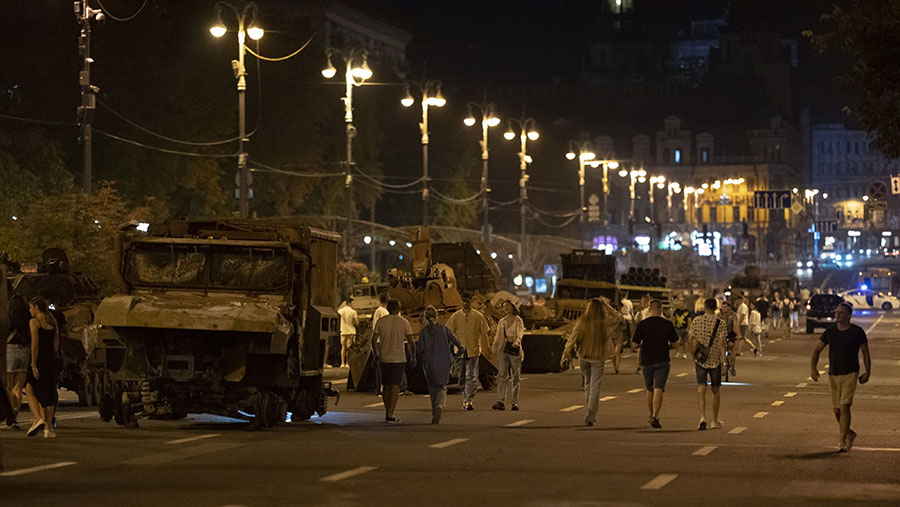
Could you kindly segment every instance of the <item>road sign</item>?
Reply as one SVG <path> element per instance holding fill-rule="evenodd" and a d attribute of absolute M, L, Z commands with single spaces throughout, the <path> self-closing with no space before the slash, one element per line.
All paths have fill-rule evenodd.
<path fill-rule="evenodd" d="M 247 182 L 248 186 L 253 184 L 253 173 L 248 170 L 247 175 Z M 235 172 L 235 185 L 239 187 L 240 185 L 240 171 Z"/>
<path fill-rule="evenodd" d="M 838 228 L 837 221 L 831 220 L 827 220 L 825 221 L 816 221 L 814 224 L 814 228 L 816 232 L 823 233 L 832 233 L 836 232 Z"/>
<path fill-rule="evenodd" d="M 900 176 L 892 176 L 891 179 L 891 188 L 892 194 L 900 194 Z"/>
<path fill-rule="evenodd" d="M 766 191 L 754 191 L 754 207 L 761 209 L 785 209 L 791 207 L 792 199 L 791 190 L 770 190 Z"/>
<path fill-rule="evenodd" d="M 804 210 L 804 206 L 798 201 L 794 201 L 792 205 L 791 204 L 791 209 L 794 214 L 798 214 L 802 212 Z"/>
<path fill-rule="evenodd" d="M 888 187 L 886 183 L 882 180 L 874 180 L 869 183 L 868 189 L 868 194 L 871 199 L 878 200 L 883 200 L 887 198 L 888 192 Z"/>
<path fill-rule="evenodd" d="M 548 264 L 544 265 L 544 277 L 549 278 L 556 276 L 557 272 L 557 266 L 554 264 Z"/>

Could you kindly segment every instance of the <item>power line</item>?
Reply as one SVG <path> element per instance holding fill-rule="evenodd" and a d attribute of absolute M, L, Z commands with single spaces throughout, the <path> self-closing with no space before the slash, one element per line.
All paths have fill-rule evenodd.
<path fill-rule="evenodd" d="M 133 19 L 140 14 L 147 4 L 149 0 L 145 0 L 141 6 L 135 13 L 130 16 L 122 18 L 118 17 L 114 15 L 102 4 L 101 0 L 96 0 L 97 3 L 107 16 L 116 21 L 124 22 L 129 21 Z"/>
<path fill-rule="evenodd" d="M 365 173 L 360 169 L 356 166 L 354 166 L 356 173 L 357 173 L 370 181 L 374 183 L 382 186 L 386 188 L 401 189 L 409 188 L 422 182 L 424 180 L 421 177 L 409 183 L 405 184 L 396 185 L 384 183 L 383 181 L 380 181 Z"/>
<path fill-rule="evenodd" d="M 315 36 L 314 34 L 301 47 L 287 56 L 274 58 L 264 56 L 258 53 L 253 51 L 249 46 L 244 46 L 247 51 L 252 55 L 259 59 L 272 62 L 276 62 L 283 61 L 289 59 L 298 54 L 306 48 L 311 42 Z M 259 46 L 257 42 L 257 51 Z"/>
<path fill-rule="evenodd" d="M 251 168 L 251 172 L 268 172 L 293 176 L 302 177 L 337 177 L 344 176 L 344 172 L 338 173 L 309 173 L 294 171 L 290 171 L 273 167 L 251 159 L 247 161 L 264 169 Z"/>
<path fill-rule="evenodd" d="M 450 197 L 443 194 L 434 189 L 429 190 L 439 199 L 448 203 L 453 204 L 468 204 L 482 196 L 482 191 L 479 190 L 478 192 L 468 197 L 459 199 Z"/>
<path fill-rule="evenodd" d="M 104 102 L 98 98 L 97 101 L 100 105 L 117 117 L 132 126 L 148 134 L 173 143 L 195 146 L 213 146 L 231 143 L 240 139 L 240 137 L 234 137 L 226 140 L 209 142 L 202 142 L 186 141 L 166 136 L 155 132 L 136 123 L 114 110 Z"/>
<path fill-rule="evenodd" d="M 52 125 L 73 126 L 77 124 L 70 122 L 53 121 L 45 120 L 41 120 L 22 117 L 0 114 L 0 118 L 8 119 L 12 120 L 25 122 L 30 123 Z"/>
<path fill-rule="evenodd" d="M 237 153 L 227 154 L 205 154 L 193 152 L 187 152 L 162 148 L 144 144 L 139 142 L 108 133 L 98 129 L 94 128 L 93 131 L 110 138 L 113 139 L 140 147 L 171 154 L 207 158 L 232 158 L 237 156 Z"/>

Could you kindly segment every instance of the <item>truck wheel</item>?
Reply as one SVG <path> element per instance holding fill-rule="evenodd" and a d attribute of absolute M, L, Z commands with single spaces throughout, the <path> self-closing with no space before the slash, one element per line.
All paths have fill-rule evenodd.
<path fill-rule="evenodd" d="M 275 426 L 279 421 L 279 416 L 278 399 L 272 392 L 265 392 L 261 394 L 256 412 L 254 421 L 257 427 L 261 429 L 269 428 Z"/>
<path fill-rule="evenodd" d="M 892 306 L 890 302 L 884 302 L 881 307 L 883 310 L 888 311 L 892 309 Z"/>
<path fill-rule="evenodd" d="M 105 393 L 104 387 L 101 378 L 100 371 L 94 371 L 90 374 L 92 379 L 91 384 L 94 391 L 94 397 L 95 403 L 99 405 L 100 401 Z"/>
<path fill-rule="evenodd" d="M 93 406 L 96 402 L 94 396 L 94 391 L 93 380 L 90 372 L 84 372 L 82 376 L 80 388 L 77 393 L 80 405 L 88 407 Z"/>

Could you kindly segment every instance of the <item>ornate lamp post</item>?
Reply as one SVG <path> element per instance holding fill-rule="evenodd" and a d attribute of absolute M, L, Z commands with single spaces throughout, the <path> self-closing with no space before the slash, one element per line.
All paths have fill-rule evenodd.
<path fill-rule="evenodd" d="M 423 203 L 422 214 L 422 225 L 427 228 L 429 224 L 429 180 L 428 147 L 429 142 L 428 119 L 428 107 L 432 106 L 440 108 L 445 106 L 446 102 L 441 92 L 441 82 L 436 80 L 426 80 L 422 82 L 407 81 L 406 88 L 406 95 L 400 102 L 405 107 L 411 107 L 415 101 L 411 93 L 411 85 L 418 90 L 421 96 L 422 114 L 422 120 L 419 124 L 421 132 L 421 139 L 423 154 L 423 162 L 422 199 Z"/>
<path fill-rule="evenodd" d="M 482 136 L 482 140 L 479 142 L 482 150 L 482 159 L 483 165 L 481 183 L 482 204 L 483 212 L 482 236 L 481 241 L 486 244 L 490 242 L 489 206 L 488 197 L 490 190 L 488 183 L 488 163 L 489 159 L 488 142 L 488 129 L 496 126 L 500 124 L 501 120 L 495 113 L 496 107 L 494 103 L 479 103 L 471 102 L 468 104 L 469 114 L 464 121 L 465 125 L 470 126 L 474 126 L 477 120 L 473 113 L 478 112 L 481 118 Z"/>
<path fill-rule="evenodd" d="M 503 137 L 509 141 L 516 139 L 516 133 L 513 127 L 516 126 L 519 132 L 518 136 L 520 141 L 520 150 L 518 154 L 519 159 L 520 177 L 519 183 L 520 191 L 519 195 L 520 211 L 520 232 L 521 236 L 518 254 L 520 266 L 525 261 L 527 250 L 527 232 L 526 217 L 527 213 L 526 206 L 527 193 L 526 186 L 528 179 L 527 169 L 529 164 L 533 161 L 532 157 L 527 153 L 527 140 L 536 141 L 540 136 L 539 132 L 535 129 L 535 120 L 531 117 L 524 117 L 520 118 L 510 118 L 508 121 L 508 129 Z"/>

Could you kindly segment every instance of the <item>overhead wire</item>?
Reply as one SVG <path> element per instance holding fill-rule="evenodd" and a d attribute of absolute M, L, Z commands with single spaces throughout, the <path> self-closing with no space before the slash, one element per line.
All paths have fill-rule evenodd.
<path fill-rule="evenodd" d="M 327 173 L 323 172 L 315 173 L 310 173 L 295 171 L 291 171 L 278 168 L 267 165 L 251 159 L 249 163 L 258 166 L 263 169 L 250 168 L 251 172 L 268 172 L 293 176 L 302 177 L 340 177 L 344 176 L 344 172 L 337 173 L 333 172 Z"/>
<path fill-rule="evenodd" d="M 272 62 L 276 62 L 283 61 L 289 59 L 298 54 L 306 48 L 311 42 L 315 36 L 314 34 L 301 47 L 287 56 L 274 58 L 264 56 L 258 53 L 253 51 L 249 46 L 245 45 L 245 49 L 252 55 L 259 59 Z M 257 42 L 257 50 L 259 49 L 258 40 Z"/>
<path fill-rule="evenodd" d="M 382 187 L 382 186 L 370 183 L 364 180 L 356 180 L 354 183 L 376 190 L 387 193 L 396 194 L 420 194 L 421 190 L 417 189 L 413 190 L 398 190 L 387 188 Z"/>
<path fill-rule="evenodd" d="M 430 192 L 434 194 L 437 198 L 445 202 L 452 204 L 467 204 L 479 198 L 484 194 L 480 189 L 477 193 L 465 198 L 453 198 L 443 194 L 438 191 L 434 189 L 430 189 Z"/>
<path fill-rule="evenodd" d="M 577 215 L 571 217 L 563 222 L 559 224 L 551 224 L 544 221 L 538 216 L 532 217 L 534 220 L 548 228 L 555 228 L 560 229 L 566 227 L 572 223 L 577 217 Z"/>
<path fill-rule="evenodd" d="M 367 174 L 360 169 L 356 166 L 354 166 L 355 172 L 363 177 L 367 179 L 375 184 L 382 186 L 386 188 L 398 189 L 402 189 L 409 188 L 420 183 L 425 179 L 421 177 L 409 183 L 405 184 L 389 184 L 379 180 Z"/>
<path fill-rule="evenodd" d="M 0 114 L 0 118 L 8 119 L 18 121 L 29 123 L 42 124 L 50 125 L 73 126 L 76 124 L 73 122 L 68 122 L 54 121 L 34 119 L 2 114 Z"/>
<path fill-rule="evenodd" d="M 147 5 L 149 0 L 145 0 L 139 9 L 133 14 L 127 17 L 122 18 L 114 15 L 103 5 L 101 0 L 96 0 L 98 4 L 103 11 L 105 15 L 116 21 L 123 22 L 129 21 L 133 19 L 138 16 Z"/>
<path fill-rule="evenodd" d="M 579 209 L 574 210 L 569 212 L 555 212 L 544 210 L 535 206 L 530 203 L 525 203 L 531 210 L 543 215 L 545 215 L 557 218 L 567 218 L 579 215 L 580 211 Z"/>
<path fill-rule="evenodd" d="M 231 143 L 240 139 L 240 136 L 220 141 L 202 142 L 187 141 L 174 138 L 163 135 L 146 128 L 127 118 L 113 109 L 97 97 L 97 102 L 104 108 L 123 121 L 136 128 L 148 134 L 173 143 L 194 146 L 213 146 Z"/>
<path fill-rule="evenodd" d="M 157 147 L 149 145 L 108 133 L 94 127 L 92 131 L 118 141 L 130 144 L 147 149 L 158 151 L 171 154 L 204 158 L 233 158 L 237 156 L 237 153 L 225 154 L 217 154 L 213 153 L 207 154 L 192 152 L 188 152 Z"/>

